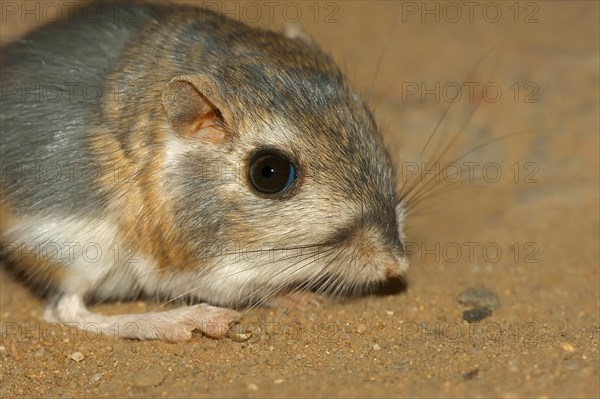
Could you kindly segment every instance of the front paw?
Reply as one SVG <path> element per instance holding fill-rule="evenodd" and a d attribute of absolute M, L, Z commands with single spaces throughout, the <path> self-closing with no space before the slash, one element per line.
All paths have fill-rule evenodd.
<path fill-rule="evenodd" d="M 192 324 L 188 324 L 191 328 L 193 326 L 192 330 L 198 330 L 210 337 L 215 338 L 220 338 L 224 336 L 234 321 L 240 317 L 240 313 L 232 309 L 215 307 L 205 304 L 202 304 L 191 307 L 195 309 L 195 314 L 197 311 L 197 316 L 191 319 Z M 198 325 L 196 320 L 202 320 Z"/>
<path fill-rule="evenodd" d="M 146 321 L 152 323 L 157 339 L 174 342 L 185 341 L 191 339 L 193 330 L 199 331 L 208 336 L 214 338 L 220 338 L 224 336 L 231 325 L 240 315 L 237 311 L 231 309 L 215 307 L 205 304 L 198 304 L 200 305 L 188 306 L 164 312 L 154 313 L 151 319 Z"/>

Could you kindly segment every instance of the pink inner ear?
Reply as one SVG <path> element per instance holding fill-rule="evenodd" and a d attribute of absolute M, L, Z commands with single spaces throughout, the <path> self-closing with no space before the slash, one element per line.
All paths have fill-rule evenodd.
<path fill-rule="evenodd" d="M 198 116 L 186 129 L 186 136 L 192 138 L 205 142 L 210 142 L 214 144 L 222 144 L 225 140 L 226 133 L 224 127 L 222 116 L 218 110 L 214 109 L 213 111 Z"/>
<path fill-rule="evenodd" d="M 218 144 L 222 144 L 226 137 L 225 123 L 221 112 L 216 105 L 209 100 L 194 84 L 186 80 L 173 80 L 168 86 L 163 94 L 162 103 L 168 118 L 177 135 L 185 138 Z"/>

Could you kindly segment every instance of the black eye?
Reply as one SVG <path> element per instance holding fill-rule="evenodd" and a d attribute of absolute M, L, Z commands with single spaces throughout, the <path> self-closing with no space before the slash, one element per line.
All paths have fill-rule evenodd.
<path fill-rule="evenodd" d="M 278 152 L 272 151 L 264 151 L 256 154 L 250 161 L 249 179 L 256 190 L 264 194 L 275 194 L 283 191 L 290 187 L 296 178 L 296 171 L 294 166 L 288 158 Z"/>

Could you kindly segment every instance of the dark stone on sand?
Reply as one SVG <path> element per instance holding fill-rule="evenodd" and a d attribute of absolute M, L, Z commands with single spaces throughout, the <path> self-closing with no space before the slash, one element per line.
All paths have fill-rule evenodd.
<path fill-rule="evenodd" d="M 500 301 L 497 295 L 492 291 L 486 288 L 482 287 L 472 287 L 463 291 L 459 294 L 457 299 L 460 303 L 470 307 L 479 308 L 487 308 L 494 311 L 500 308 Z"/>
<path fill-rule="evenodd" d="M 471 323 L 480 321 L 488 317 L 492 314 L 492 310 L 488 308 L 472 308 L 474 309 L 470 309 L 463 312 L 463 319 L 466 321 Z"/>

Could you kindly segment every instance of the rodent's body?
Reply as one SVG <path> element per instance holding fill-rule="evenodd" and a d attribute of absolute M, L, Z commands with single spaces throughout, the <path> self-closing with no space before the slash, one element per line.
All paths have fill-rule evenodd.
<path fill-rule="evenodd" d="M 335 63 L 314 44 L 248 26 L 197 8 L 138 5 L 128 9 L 127 18 L 116 18 L 115 6 L 104 6 L 101 20 L 91 24 L 81 20 L 50 25 L 3 49 L 1 75 L 3 87 L 0 152 L 2 167 L 0 237 L 7 260 L 54 295 L 46 317 L 62 321 L 88 318 L 82 298 L 123 299 L 141 294 L 171 299 L 183 297 L 228 307 L 260 302 L 303 286 L 332 293 L 372 285 L 399 274 L 407 267 L 402 248 L 402 207 L 397 205 L 394 172 L 370 112 L 345 82 Z M 256 192 L 248 181 L 248 165 L 259 151 L 283 154 L 296 169 L 290 186 L 275 195 Z M 131 337 L 181 339 L 187 334 L 166 332 L 175 322 L 166 322 L 164 311 Z M 228 324 L 236 313 L 207 306 L 194 310 L 202 320 Z M 187 308 L 172 316 L 192 329 Z M 55 86 L 67 90 L 56 96 Z"/>

